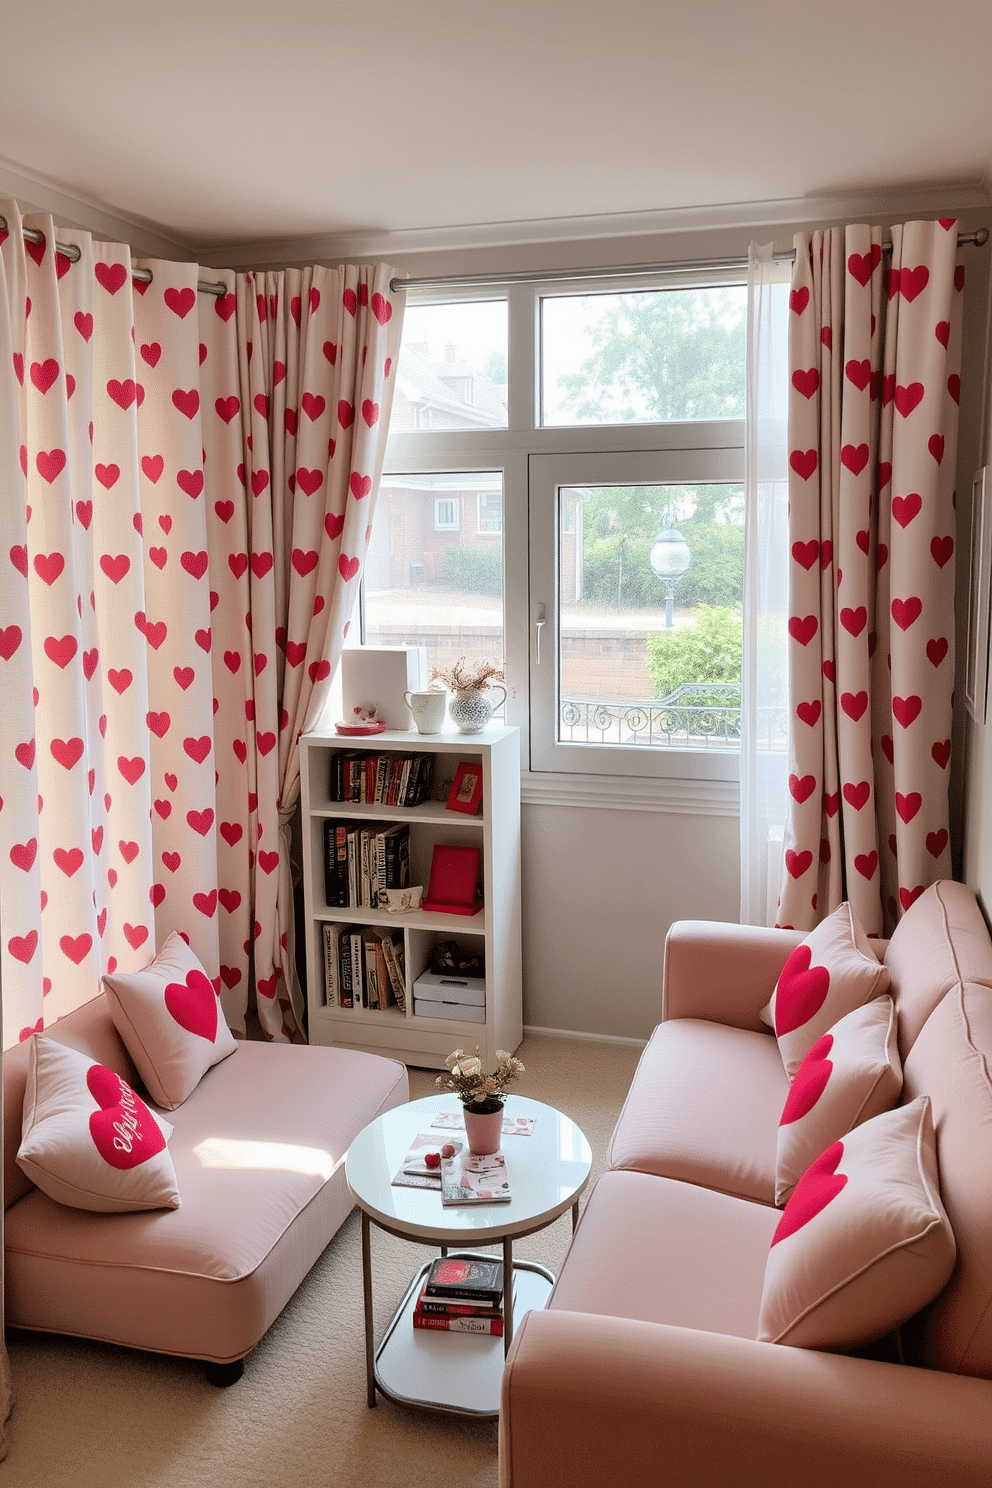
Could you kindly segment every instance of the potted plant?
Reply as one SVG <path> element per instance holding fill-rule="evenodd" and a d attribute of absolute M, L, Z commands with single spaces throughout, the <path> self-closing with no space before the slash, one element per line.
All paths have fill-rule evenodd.
<path fill-rule="evenodd" d="M 430 681 L 442 681 L 450 693 L 448 713 L 460 732 L 470 734 L 481 732 L 489 721 L 496 706 L 506 698 L 506 689 L 502 684 L 505 673 L 493 660 L 485 659 L 477 663 L 470 663 L 464 655 L 450 666 L 434 666 Z M 487 694 L 494 682 L 503 697 L 494 704 Z"/>
<path fill-rule="evenodd" d="M 503 1107 L 508 1091 L 507 1087 L 526 1069 L 521 1061 L 503 1050 L 496 1050 L 496 1069 L 490 1074 L 486 1074 L 478 1047 L 473 1055 L 467 1055 L 459 1048 L 444 1060 L 449 1073 L 437 1076 L 436 1083 L 440 1089 L 453 1091 L 463 1103 L 466 1134 L 470 1150 L 478 1155 L 498 1152 L 501 1143 Z"/>

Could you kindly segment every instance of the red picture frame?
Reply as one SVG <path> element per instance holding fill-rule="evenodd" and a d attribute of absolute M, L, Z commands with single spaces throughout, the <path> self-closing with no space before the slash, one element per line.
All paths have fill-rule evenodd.
<path fill-rule="evenodd" d="M 446 808 L 470 814 L 476 814 L 481 804 L 483 788 L 482 762 L 463 762 L 459 763 L 446 803 Z"/>

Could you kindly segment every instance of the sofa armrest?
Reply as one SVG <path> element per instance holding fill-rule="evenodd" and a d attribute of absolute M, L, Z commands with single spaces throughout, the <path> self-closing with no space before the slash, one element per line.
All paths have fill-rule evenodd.
<path fill-rule="evenodd" d="M 992 1382 L 906 1366 L 786 1347 L 652 1323 L 552 1310 L 528 1313 L 513 1342 L 503 1376 L 499 1428 L 500 1488 L 573 1488 L 576 1483 L 665 1483 L 695 1488 L 732 1484 L 737 1488 L 822 1488 L 947 1488 L 988 1488 Z"/>
<path fill-rule="evenodd" d="M 768 1031 L 758 1015 L 771 997 L 781 969 L 792 950 L 805 939 L 805 933 L 717 921 L 681 920 L 672 924 L 665 942 L 662 1019 L 697 1018 L 755 1031 Z"/>

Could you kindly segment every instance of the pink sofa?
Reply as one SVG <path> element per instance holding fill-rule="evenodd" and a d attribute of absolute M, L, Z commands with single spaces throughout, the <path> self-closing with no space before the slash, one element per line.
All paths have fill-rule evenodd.
<path fill-rule="evenodd" d="M 353 1136 L 380 1113 L 409 1099 L 406 1067 L 386 1058 L 333 1048 L 242 1042 L 233 1054 L 209 1069 L 182 1105 L 166 1114 L 175 1131 L 169 1143 L 178 1181 L 180 1208 L 118 1214 L 96 1213 L 61 1206 L 33 1186 L 16 1164 L 27 1067 L 27 1043 L 3 1054 L 6 1325 L 68 1334 L 207 1361 L 208 1378 L 221 1385 L 239 1378 L 244 1357 L 266 1332 L 352 1209 L 342 1161 Z M 143 1087 L 101 995 L 48 1029 L 48 1034 L 113 1068 L 141 1092 Z"/>
<path fill-rule="evenodd" d="M 500 1427 L 500 1488 L 557 1488 L 565 1484 L 662 1483 L 690 1488 L 923 1488 L 988 1488 L 992 1477 L 992 945 L 973 893 L 961 884 L 942 881 L 917 899 L 883 951 L 898 1016 L 905 1102 L 929 1094 L 936 1127 L 941 1193 L 958 1245 L 955 1271 L 940 1297 L 892 1338 L 854 1357 L 756 1341 L 764 1268 L 779 1211 L 773 1207 L 777 1128 L 788 1085 L 775 1040 L 759 1018 L 789 952 L 804 937 L 788 932 L 696 921 L 674 924 L 666 948 L 663 1019 L 644 1052 L 609 1148 L 608 1168 L 591 1193 L 547 1310 L 529 1313 L 515 1336 L 504 1373 Z"/>

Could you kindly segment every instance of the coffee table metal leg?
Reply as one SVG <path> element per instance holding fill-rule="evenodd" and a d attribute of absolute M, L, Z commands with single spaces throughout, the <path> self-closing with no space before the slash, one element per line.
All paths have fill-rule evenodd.
<path fill-rule="evenodd" d="M 361 1214 L 361 1232 L 365 1333 L 367 1388 L 367 1400 L 369 1408 L 377 1405 L 374 1366 L 373 1308 L 372 1301 L 370 1226 L 369 1215 L 362 1209 Z"/>
<path fill-rule="evenodd" d="M 504 1309 L 504 1358 L 508 1351 L 512 1340 L 513 1326 L 513 1280 L 512 1239 L 509 1235 L 503 1238 Z"/>

